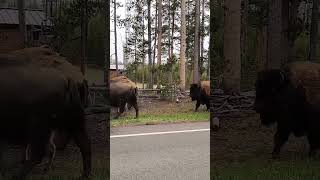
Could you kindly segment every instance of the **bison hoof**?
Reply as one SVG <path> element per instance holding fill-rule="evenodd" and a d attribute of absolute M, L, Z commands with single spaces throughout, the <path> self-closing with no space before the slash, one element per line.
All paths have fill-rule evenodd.
<path fill-rule="evenodd" d="M 92 176 L 92 174 L 90 173 L 83 173 L 80 177 L 81 180 L 87 180 L 91 178 Z"/>
<path fill-rule="evenodd" d="M 278 153 L 274 153 L 273 151 L 272 155 L 272 159 L 279 159 L 280 158 L 280 154 Z"/>

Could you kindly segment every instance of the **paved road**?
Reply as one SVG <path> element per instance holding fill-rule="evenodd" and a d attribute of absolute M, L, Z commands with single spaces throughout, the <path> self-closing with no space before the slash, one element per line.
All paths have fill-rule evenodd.
<path fill-rule="evenodd" d="M 210 170 L 210 149 L 209 145 L 210 141 L 209 128 L 209 122 L 204 122 L 200 123 L 186 123 L 159 125 L 139 126 L 134 127 L 114 128 L 111 129 L 111 157 L 110 161 L 111 165 L 111 180 L 209 180 Z M 165 134 L 149 134 L 155 132 L 172 132 Z M 196 130 L 196 129 L 200 131 L 186 132 L 180 132 L 184 130 Z M 136 134 L 132 136 L 118 136 L 121 135 L 126 135 L 128 134 Z M 139 133 L 146 133 L 142 135 Z"/>

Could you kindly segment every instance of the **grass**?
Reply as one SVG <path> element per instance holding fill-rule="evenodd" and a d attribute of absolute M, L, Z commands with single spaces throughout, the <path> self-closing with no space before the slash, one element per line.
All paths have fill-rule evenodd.
<path fill-rule="evenodd" d="M 316 180 L 320 179 L 320 162 L 313 160 L 291 160 L 288 162 L 275 162 L 264 164 L 266 163 L 256 162 L 243 163 L 239 164 L 230 166 L 221 170 L 211 169 L 211 180 L 272 180 Z"/>
<path fill-rule="evenodd" d="M 68 175 L 58 175 L 53 172 L 52 171 L 51 169 L 48 173 L 48 174 L 43 175 L 35 174 L 37 175 L 30 173 L 32 174 L 28 175 L 27 180 L 79 180 L 80 174 L 80 168 L 77 172 L 73 173 L 68 172 L 71 168 L 66 167 L 65 170 Z M 98 160 L 94 162 L 93 161 L 92 174 L 93 174 L 90 179 L 91 180 L 108 180 L 110 179 L 110 175 L 109 164 L 106 160 Z M 0 180 L 7 180 L 11 178 L 9 177 L 2 177 L 0 174 Z M 78 167 L 81 165 L 77 163 L 73 165 L 76 167 Z"/>
<path fill-rule="evenodd" d="M 133 119 L 135 118 L 131 116 L 121 117 L 116 120 L 111 120 L 111 126 L 114 127 L 128 125 L 150 125 L 163 123 L 184 122 L 193 122 L 208 121 L 209 119 L 209 115 L 211 115 L 207 112 L 201 111 L 199 112 L 187 112 L 172 114 L 157 114 L 159 115 L 151 114 L 144 114 L 140 115 L 138 119 Z"/>

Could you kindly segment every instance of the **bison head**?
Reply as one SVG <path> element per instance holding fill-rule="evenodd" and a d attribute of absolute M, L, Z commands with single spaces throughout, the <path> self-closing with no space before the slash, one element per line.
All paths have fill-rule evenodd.
<path fill-rule="evenodd" d="M 290 92 L 288 92 L 288 79 L 285 74 L 285 73 L 280 70 L 269 70 L 263 71 L 258 73 L 257 79 L 255 84 L 256 96 L 254 106 L 255 111 L 260 114 L 260 117 L 262 124 L 267 125 L 271 124 L 277 121 L 278 115 L 282 113 L 282 112 L 286 112 L 288 105 L 287 101 L 290 96 Z"/>
<path fill-rule="evenodd" d="M 200 84 L 191 84 L 190 89 L 190 96 L 192 100 L 193 101 L 198 100 L 200 98 L 200 94 L 201 88 Z"/>

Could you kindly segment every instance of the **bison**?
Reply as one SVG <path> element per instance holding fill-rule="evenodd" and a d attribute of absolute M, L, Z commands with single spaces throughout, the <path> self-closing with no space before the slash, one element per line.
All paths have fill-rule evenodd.
<path fill-rule="evenodd" d="M 193 101 L 197 101 L 195 110 L 196 112 L 201 104 L 205 104 L 208 111 L 210 108 L 210 82 L 208 81 L 202 81 L 198 84 L 191 84 L 190 89 L 190 96 L 192 100 Z"/>
<path fill-rule="evenodd" d="M 62 74 L 57 70 L 53 68 L 39 66 L 30 64 L 8 63 L 4 57 L 0 61 L 0 83 L 2 88 L 0 90 L 0 113 L 2 118 L 0 129 L 0 141 L 27 147 L 29 154 L 25 161 L 21 170 L 18 175 L 20 179 L 24 179 L 36 164 L 40 163 L 45 153 L 45 147 L 49 139 L 50 133 L 55 130 L 60 130 L 69 134 L 79 147 L 83 158 L 83 176 L 88 177 L 91 173 L 91 152 L 90 141 L 85 128 L 85 118 L 84 109 L 76 82 Z"/>
<path fill-rule="evenodd" d="M 255 83 L 256 95 L 254 106 L 255 111 L 260 114 L 260 118 L 263 125 L 277 124 L 277 130 L 274 136 L 274 146 L 272 154 L 273 159 L 279 157 L 281 147 L 285 144 L 288 138 L 291 133 L 298 137 L 307 135 L 310 146 L 309 156 L 311 156 L 320 145 L 319 141 L 320 135 L 317 130 L 320 128 L 320 123 L 318 119 L 320 115 L 320 100 L 319 96 L 320 78 L 320 65 L 315 63 L 295 62 L 297 63 L 291 63 L 280 69 L 267 70 L 259 72 Z"/>
<path fill-rule="evenodd" d="M 139 114 L 139 111 L 137 99 L 137 88 L 133 82 L 126 77 L 124 76 L 117 76 L 110 79 L 110 102 L 111 106 L 119 108 L 119 110 L 115 118 L 116 120 L 124 111 L 127 103 L 128 107 L 129 111 L 132 106 L 134 107 L 136 112 L 136 117 L 134 118 L 138 118 Z"/>

